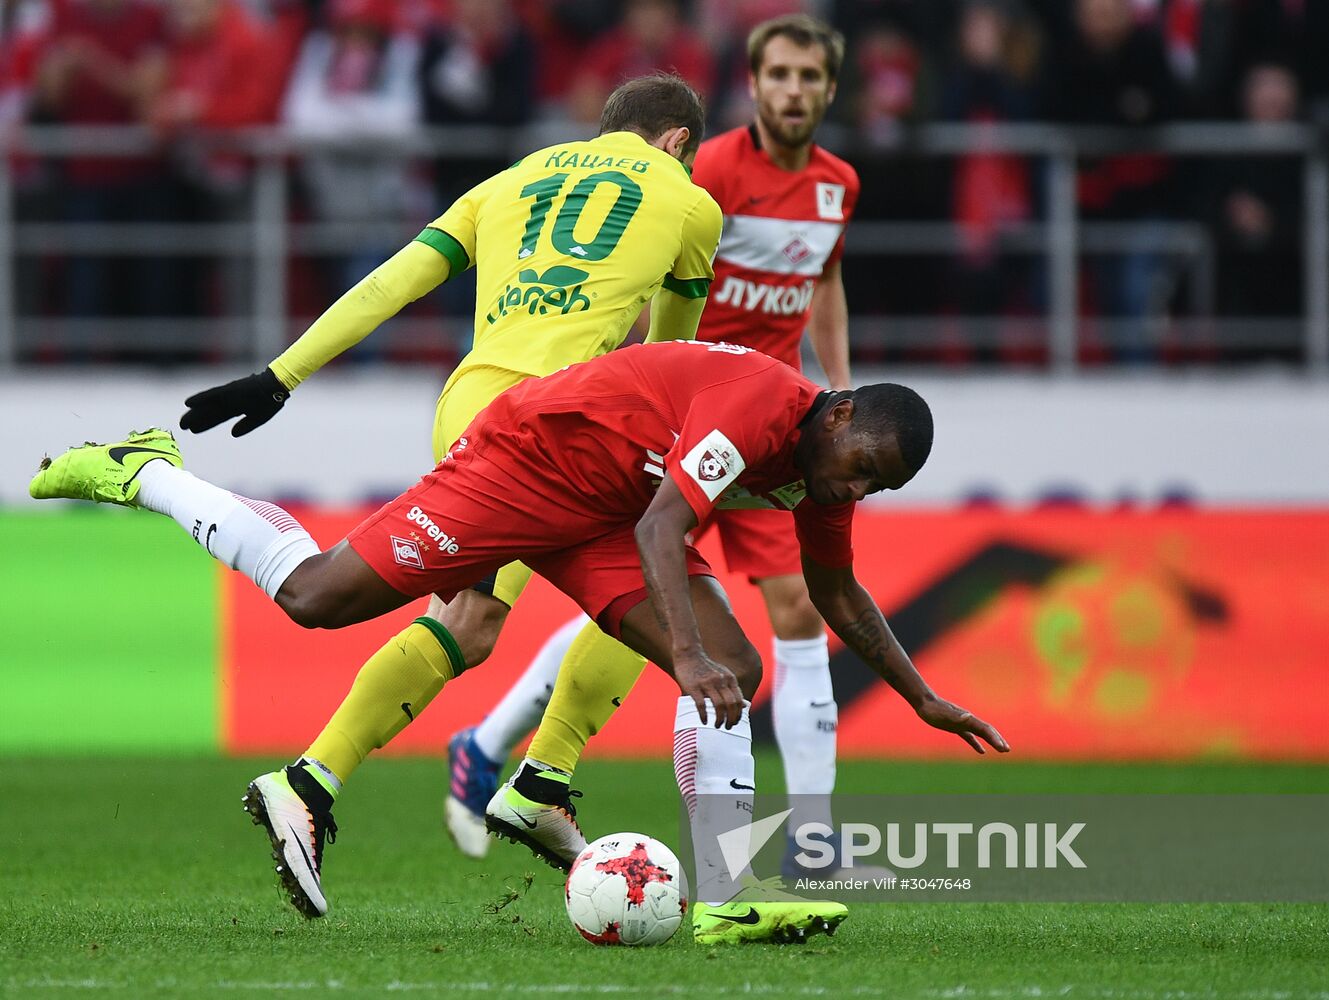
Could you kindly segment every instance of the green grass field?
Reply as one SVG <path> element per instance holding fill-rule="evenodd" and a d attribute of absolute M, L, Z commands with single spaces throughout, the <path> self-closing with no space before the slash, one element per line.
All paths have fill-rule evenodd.
<path fill-rule="evenodd" d="M 436 760 L 376 760 L 366 765 L 336 810 L 342 838 L 329 851 L 324 881 L 334 909 L 323 921 L 305 922 L 277 895 L 265 838 L 240 810 L 244 784 L 270 761 L 127 759 L 50 760 L 0 757 L 0 994 L 8 996 L 236 997 L 253 995 L 410 996 L 860 996 L 952 998 L 1246 998 L 1257 1000 L 1329 999 L 1329 905 L 964 904 L 858 905 L 838 936 L 802 946 L 699 949 L 683 934 L 657 950 L 597 949 L 582 942 L 564 919 L 559 876 L 508 844 L 497 844 L 486 863 L 461 860 L 441 832 L 442 767 Z M 843 763 L 841 791 L 1329 792 L 1329 768 L 1227 765 L 1111 767 L 1025 764 L 1009 760 L 946 764 Z M 589 762 L 579 776 L 588 834 L 636 828 L 676 842 L 676 797 L 669 765 L 663 762 Z M 779 787 L 778 764 L 763 756 L 758 773 L 765 788 Z M 508 885 L 525 894 L 499 909 Z"/>

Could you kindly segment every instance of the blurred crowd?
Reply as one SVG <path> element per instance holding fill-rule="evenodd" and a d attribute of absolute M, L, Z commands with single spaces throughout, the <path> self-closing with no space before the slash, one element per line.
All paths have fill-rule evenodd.
<path fill-rule="evenodd" d="M 1000 252 L 1002 232 L 1044 215 L 1042 166 L 1029 158 L 974 152 L 939 165 L 887 154 L 902 131 L 921 121 L 1049 121 L 1078 124 L 1143 125 L 1181 119 L 1269 122 L 1329 119 L 1329 2 L 1308 0 L 597 0 L 4 0 L 0 42 L 0 123 L 143 124 L 164 142 L 193 129 L 279 124 L 297 135 L 382 139 L 429 125 L 563 123 L 574 134 L 593 127 L 606 94 L 623 78 L 656 69 L 676 70 L 707 96 L 712 133 L 748 119 L 745 36 L 757 21 L 799 8 L 823 17 L 845 32 L 849 47 L 831 120 L 852 136 L 851 153 L 864 177 L 860 218 L 951 219 L 966 224 L 964 246 L 948 261 L 890 258 L 900 282 L 869 281 L 856 293 L 852 261 L 846 262 L 850 304 L 856 311 L 1012 315 L 1042 311 L 1045 281 L 1037 261 Z M 1082 279 L 1086 310 L 1131 318 L 1177 307 L 1178 281 L 1149 243 L 1149 225 L 1177 219 L 1201 220 L 1218 248 L 1217 311 L 1230 316 L 1294 315 L 1300 308 L 1300 165 L 1294 157 L 1189 162 L 1147 153 L 1081 160 L 1076 194 L 1082 219 L 1137 222 L 1142 246 L 1088 262 Z M 247 209 L 249 164 L 234 155 L 178 154 L 126 159 L 89 157 L 17 162 L 21 216 L 67 221 L 237 221 Z M 31 312 L 76 315 L 206 315 L 226 311 L 227 282 L 196 261 L 140 258 L 113 262 L 87 257 L 44 263 L 23 287 Z M 319 153 L 299 162 L 297 212 L 328 221 L 426 219 L 495 165 L 455 166 Z M 368 247 L 322 271 L 308 296 L 312 303 L 359 277 L 391 247 Z M 881 264 L 863 261 L 863 275 L 879 273 Z"/>

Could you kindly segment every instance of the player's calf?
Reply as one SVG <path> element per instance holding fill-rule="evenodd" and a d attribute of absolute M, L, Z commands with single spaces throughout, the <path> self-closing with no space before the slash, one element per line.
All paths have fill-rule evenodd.
<path fill-rule="evenodd" d="M 154 428 L 108 445 L 88 444 L 43 461 L 29 488 L 36 499 L 72 498 L 134 506 L 171 517 L 202 548 L 223 563 L 246 574 L 271 597 L 275 597 L 285 581 L 302 562 L 319 552 L 319 547 L 292 515 L 272 504 L 241 497 L 184 471 L 178 447 L 168 432 Z"/>
<path fill-rule="evenodd" d="M 511 609 L 506 603 L 493 595 L 474 589 L 465 589 L 445 605 L 435 597 L 431 599 L 428 613 L 444 625 L 456 640 L 465 657 L 468 669 L 482 663 L 491 654 Z"/>
<path fill-rule="evenodd" d="M 54 459 L 44 458 L 29 488 L 35 499 L 67 498 L 134 506 L 173 518 L 197 545 L 222 563 L 247 575 L 297 623 L 309 628 L 338 628 L 384 614 L 408 602 L 410 597 L 393 589 L 345 542 L 324 553 L 294 516 L 275 504 L 240 496 L 184 471 L 178 446 L 169 432 L 153 429 L 130 434 L 125 440 L 103 445 L 90 443 L 69 450 Z"/>
<path fill-rule="evenodd" d="M 292 621 L 304 628 L 317 629 L 338 629 L 377 617 L 406 603 L 409 598 L 392 588 L 344 541 L 332 549 L 306 558 L 287 577 L 273 599 Z"/>

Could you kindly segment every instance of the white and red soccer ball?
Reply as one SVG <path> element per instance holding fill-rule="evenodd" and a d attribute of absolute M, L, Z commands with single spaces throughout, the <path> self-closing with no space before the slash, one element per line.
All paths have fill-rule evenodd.
<path fill-rule="evenodd" d="M 685 918 L 688 905 L 686 881 L 679 861 L 670 849 L 651 837 L 635 833 L 621 833 L 604 836 L 587 846 L 572 863 L 565 888 L 565 901 L 569 919 L 585 939 L 595 944 L 637 946 L 662 944 L 671 938 Z"/>

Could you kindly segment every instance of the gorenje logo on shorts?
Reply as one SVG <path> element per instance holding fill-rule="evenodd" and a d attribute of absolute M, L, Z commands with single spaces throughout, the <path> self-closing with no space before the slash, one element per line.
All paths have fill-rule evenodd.
<path fill-rule="evenodd" d="M 521 269 L 515 283 L 510 284 L 498 296 L 492 309 L 485 317 L 490 325 L 511 312 L 524 309 L 529 315 L 545 315 L 554 311 L 563 316 L 571 312 L 588 310 L 592 304 L 590 298 L 582 292 L 582 283 L 590 276 L 584 270 L 566 265 L 553 265 L 541 274 L 530 268 Z"/>
<path fill-rule="evenodd" d="M 448 534 L 444 531 L 424 512 L 417 506 L 412 506 L 407 515 L 407 519 L 421 527 L 429 538 L 437 543 L 439 552 L 453 556 L 459 552 L 459 545 L 455 537 Z"/>

